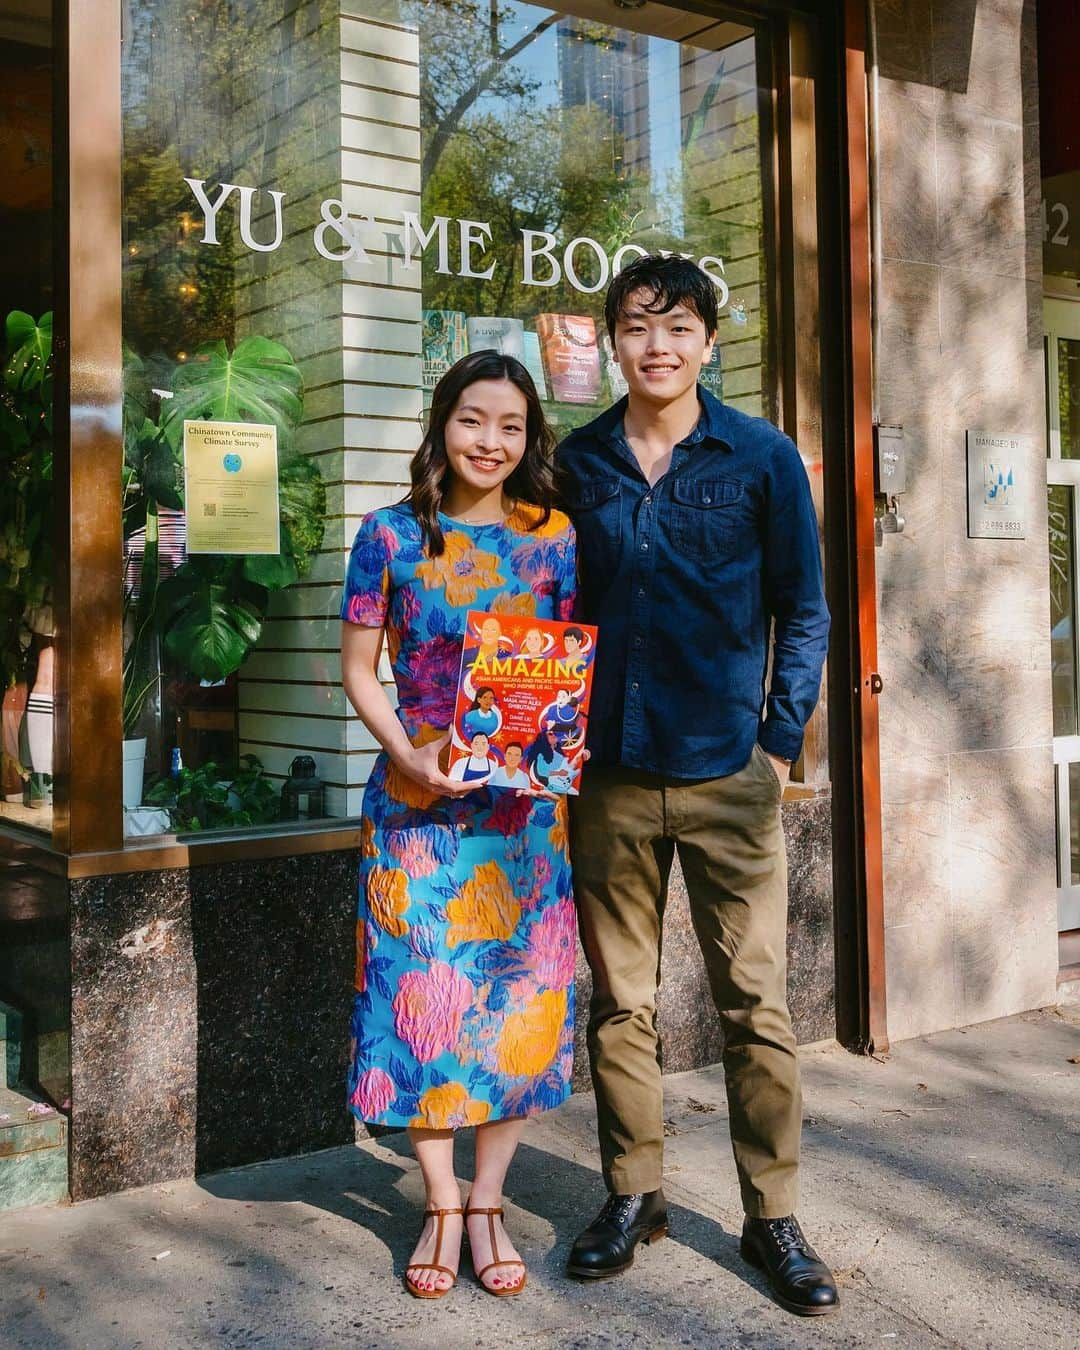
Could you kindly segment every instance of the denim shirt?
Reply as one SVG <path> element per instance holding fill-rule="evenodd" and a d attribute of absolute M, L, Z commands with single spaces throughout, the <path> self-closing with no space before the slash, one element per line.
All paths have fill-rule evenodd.
<path fill-rule="evenodd" d="M 726 406 L 699 386 L 701 416 L 693 431 L 674 448 L 669 470 L 650 487 L 622 432 L 627 399 L 564 439 L 557 453 L 562 485 L 578 533 L 579 619 L 600 628 L 587 740 L 595 763 L 637 768 L 680 780 L 719 777 L 738 771 L 748 763 L 756 739 L 766 751 L 786 759 L 798 758 L 807 721 L 818 700 L 829 629 L 816 516 L 805 468 L 793 442 L 769 423 Z M 773 661 L 766 691 L 770 627 L 773 626 Z"/>

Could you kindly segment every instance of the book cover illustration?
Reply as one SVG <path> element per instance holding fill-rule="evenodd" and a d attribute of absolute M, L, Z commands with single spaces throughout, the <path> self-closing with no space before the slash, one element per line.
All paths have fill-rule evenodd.
<path fill-rule="evenodd" d="M 525 365 L 535 384 L 539 398 L 543 401 L 548 401 L 548 393 L 541 351 L 539 334 L 526 330 L 524 334 Z"/>
<path fill-rule="evenodd" d="M 469 354 L 492 348 L 501 354 L 513 357 L 525 364 L 526 355 L 524 337 L 524 323 L 519 319 L 507 317 L 480 316 L 468 317 L 466 326 Z"/>
<path fill-rule="evenodd" d="M 703 365 L 699 377 L 699 383 L 717 398 L 723 400 L 723 374 L 721 344 L 718 339 L 714 344 L 710 360 Z"/>
<path fill-rule="evenodd" d="M 596 628 L 587 625 L 536 619 L 530 616 L 469 611 L 467 619 L 450 747 L 449 777 L 478 786 L 577 796 L 584 762 L 588 710 L 596 645 Z"/>
<path fill-rule="evenodd" d="M 466 316 L 462 311 L 424 309 L 422 313 L 422 385 L 424 389 L 433 389 L 454 363 L 467 354 Z"/>
<path fill-rule="evenodd" d="M 537 316 L 536 322 L 553 399 L 560 402 L 589 404 L 597 402 L 601 389 L 600 357 L 594 320 L 589 316 L 542 314 Z"/>

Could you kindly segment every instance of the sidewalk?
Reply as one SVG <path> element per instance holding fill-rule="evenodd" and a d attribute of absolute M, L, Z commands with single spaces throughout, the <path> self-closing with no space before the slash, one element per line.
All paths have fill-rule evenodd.
<path fill-rule="evenodd" d="M 0 1347 L 154 1347 L 228 1346 L 402 1348 L 506 1347 L 737 1347 L 755 1350 L 809 1346 L 950 1347 L 1034 1350 L 1076 1346 L 1080 1336 L 1080 1063 L 1080 1006 L 1072 1005 L 901 1044 L 885 1063 L 853 1057 L 834 1047 L 804 1051 L 805 1116 L 803 1221 L 810 1238 L 838 1273 L 843 1307 L 834 1318 L 803 1321 L 781 1312 L 737 1254 L 740 1209 L 726 1133 L 722 1074 L 715 1069 L 672 1077 L 666 1083 L 672 1240 L 641 1250 L 633 1270 L 614 1282 L 570 1283 L 561 1274 L 567 1245 L 602 1200 L 593 1141 L 593 1101 L 584 1095 L 530 1126 L 513 1174 L 509 1224 L 530 1267 L 529 1288 L 516 1300 L 491 1299 L 467 1275 L 444 1301 L 419 1302 L 405 1294 L 399 1279 L 415 1233 L 421 1190 L 403 1135 L 69 1207 L 48 1207 L 6 1215 L 0 1223 Z"/>

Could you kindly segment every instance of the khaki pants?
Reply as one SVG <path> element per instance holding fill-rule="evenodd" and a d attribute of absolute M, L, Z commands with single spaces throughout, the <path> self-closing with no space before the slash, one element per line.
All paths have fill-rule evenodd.
<path fill-rule="evenodd" d="M 588 1036 L 604 1178 L 613 1194 L 647 1192 L 661 1187 L 663 1143 L 662 1090 L 655 1019 L 663 917 L 670 869 L 677 849 L 688 891 L 691 915 L 725 1036 L 724 1063 L 733 1148 L 746 1214 L 777 1218 L 795 1212 L 801 1127 L 801 1095 L 795 1041 L 786 1002 L 787 870 L 779 807 L 781 791 L 777 774 L 758 746 L 744 769 L 728 777 L 684 783 L 617 767 L 587 770 L 581 797 L 571 799 L 572 857 L 581 936 L 594 979 Z"/>

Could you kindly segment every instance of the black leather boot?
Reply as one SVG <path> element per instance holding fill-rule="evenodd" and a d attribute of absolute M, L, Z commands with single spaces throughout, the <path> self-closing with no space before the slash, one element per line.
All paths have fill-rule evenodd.
<path fill-rule="evenodd" d="M 639 1242 L 654 1243 L 668 1234 L 666 1203 L 662 1191 L 657 1190 L 649 1193 L 620 1196 L 610 1195 L 599 1215 L 578 1237 L 569 1256 L 567 1269 L 569 1274 L 581 1278 L 601 1279 L 616 1275 L 633 1265 L 635 1248 Z"/>
<path fill-rule="evenodd" d="M 838 1293 L 832 1273 L 808 1243 L 795 1216 L 770 1219 L 746 1217 L 740 1247 L 741 1255 L 751 1264 L 765 1272 L 777 1302 L 788 1311 L 804 1316 L 823 1315 L 835 1311 L 839 1305 Z"/>

